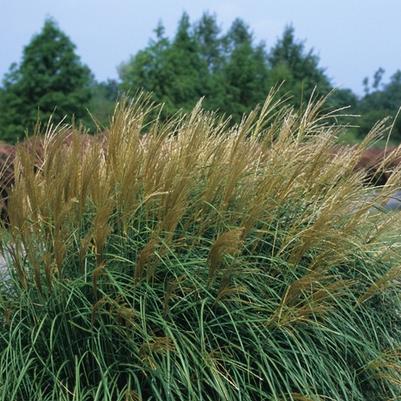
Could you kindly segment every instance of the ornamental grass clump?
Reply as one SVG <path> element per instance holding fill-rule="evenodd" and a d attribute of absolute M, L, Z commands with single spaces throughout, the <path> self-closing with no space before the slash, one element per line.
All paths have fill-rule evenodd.
<path fill-rule="evenodd" d="M 70 127 L 48 127 L 42 139 L 39 153 L 21 143 L 14 158 L 15 182 L 8 203 L 8 226 L 3 235 L 3 248 L 9 262 L 9 278 L 2 282 L 0 292 L 0 401 L 14 401 L 28 399 L 78 401 L 101 400 L 209 401 L 304 400 L 381 401 L 401 398 L 401 337 L 399 283 L 401 268 L 396 238 L 401 232 L 399 214 L 384 212 L 384 201 L 400 184 L 401 171 L 395 169 L 385 186 L 376 189 L 366 185 L 365 174 L 355 168 L 364 150 L 385 132 L 385 127 L 378 123 L 362 144 L 346 149 L 335 145 L 341 129 L 335 122 L 336 112 L 322 113 L 323 101 L 312 102 L 299 114 L 271 94 L 263 106 L 243 118 L 238 126 L 202 109 L 199 103 L 190 114 L 181 114 L 163 123 L 157 116 L 159 109 L 144 97 L 119 103 L 109 128 L 102 136 L 89 138 Z"/>

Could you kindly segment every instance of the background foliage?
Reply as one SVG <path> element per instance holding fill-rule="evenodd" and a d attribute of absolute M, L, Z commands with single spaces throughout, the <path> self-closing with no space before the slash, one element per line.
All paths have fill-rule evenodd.
<path fill-rule="evenodd" d="M 232 117 L 234 122 L 240 121 L 242 115 L 264 101 L 269 90 L 284 81 L 279 94 L 291 97 L 291 103 L 297 108 L 304 107 L 313 92 L 324 96 L 333 89 L 333 85 L 325 70 L 321 67 L 318 55 L 311 49 L 307 49 L 304 42 L 297 39 L 293 26 L 286 27 L 281 37 L 269 49 L 264 42 L 256 42 L 250 27 L 240 19 L 235 20 L 227 32 L 223 32 L 215 15 L 206 12 L 198 21 L 191 22 L 189 16 L 184 13 L 178 23 L 175 34 L 171 37 L 166 36 L 164 28 L 160 22 L 147 46 L 118 66 L 119 81 L 96 82 L 87 67 L 82 64 L 75 52 L 75 47 L 52 19 L 46 20 L 41 32 L 26 46 L 20 65 L 13 64 L 4 78 L 0 93 L 0 139 L 15 142 L 26 133 L 31 133 L 35 122 L 47 123 L 50 114 L 54 115 L 54 122 L 58 122 L 67 115 L 72 115 L 92 131 L 100 130 L 109 121 L 118 93 L 122 91 L 133 94 L 142 89 L 151 92 L 154 100 L 165 104 L 161 114 L 164 119 L 181 110 L 190 111 L 200 97 L 206 97 L 203 104 L 206 110 L 217 110 Z M 331 95 L 327 106 L 337 108 L 351 105 L 350 114 L 362 114 L 361 118 L 344 120 L 357 128 L 349 128 L 348 138 L 363 138 L 377 120 L 387 117 L 393 118 L 401 104 L 401 71 L 395 72 L 387 83 L 382 82 L 384 72 L 380 67 L 371 80 L 364 78 L 365 94 L 360 98 L 349 89 L 338 89 Z M 401 140 L 401 123 L 397 122 L 392 130 L 395 142 Z"/>
<path fill-rule="evenodd" d="M 2 92 L 0 98 L 0 123 L 2 139 L 12 141 L 24 135 L 26 130 L 31 131 L 36 121 L 47 122 L 52 114 L 55 122 L 61 121 L 66 116 L 75 116 L 78 120 L 86 115 L 85 108 L 88 104 L 90 97 L 90 90 L 91 74 L 89 68 L 83 65 L 75 52 L 75 46 L 70 40 L 58 27 L 54 21 L 47 19 L 39 35 L 34 36 L 31 42 L 25 47 L 22 60 L 20 65 L 13 64 L 4 79 Z"/>

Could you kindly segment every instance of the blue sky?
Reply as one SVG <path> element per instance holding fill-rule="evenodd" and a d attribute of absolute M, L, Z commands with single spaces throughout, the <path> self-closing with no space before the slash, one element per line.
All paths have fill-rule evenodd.
<path fill-rule="evenodd" d="M 134 53 L 145 46 L 159 20 L 163 22 L 169 35 L 173 34 L 178 20 L 183 11 L 187 11 L 193 21 L 198 19 L 203 11 L 215 12 L 223 29 L 227 29 L 235 17 L 241 17 L 249 24 L 258 40 L 264 40 L 269 48 L 281 34 L 286 24 L 293 23 L 298 38 L 306 40 L 307 47 L 313 47 L 320 56 L 321 62 L 334 84 L 340 87 L 348 87 L 362 95 L 362 79 L 366 76 L 371 76 L 380 65 L 386 70 L 385 80 L 398 69 L 401 69 L 401 0 L 228 0 L 214 1 L 210 0 L 176 1 L 162 0 L 144 1 L 122 0 L 0 0 L 0 78 L 7 71 L 11 63 L 20 60 L 23 48 L 30 40 L 33 34 L 39 31 L 46 16 L 53 16 L 77 46 L 77 50 L 82 59 L 100 80 L 117 77 L 116 67 Z"/>

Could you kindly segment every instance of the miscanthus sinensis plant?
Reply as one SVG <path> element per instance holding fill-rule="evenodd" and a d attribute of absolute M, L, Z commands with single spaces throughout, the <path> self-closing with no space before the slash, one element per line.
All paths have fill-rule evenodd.
<path fill-rule="evenodd" d="M 397 243 L 391 239 L 401 231 L 398 213 L 383 213 L 381 204 L 400 182 L 400 171 L 395 171 L 385 186 L 374 190 L 364 183 L 364 173 L 354 170 L 364 149 L 381 135 L 385 128 L 378 123 L 363 143 L 347 150 L 335 146 L 341 128 L 335 124 L 335 113 L 321 114 L 322 102 L 310 103 L 301 115 L 270 95 L 264 105 L 234 126 L 198 106 L 190 113 L 162 122 L 156 117 L 157 109 L 144 98 L 119 103 L 107 133 L 90 139 L 65 127 L 48 127 L 37 152 L 22 144 L 16 153 L 15 182 L 8 205 L 9 225 L 3 235 L 3 247 L 9 260 L 9 278 L 0 284 L 0 401 L 106 400 L 205 401 L 309 400 L 375 401 L 401 399 L 401 339 L 399 281 L 401 269 Z"/>

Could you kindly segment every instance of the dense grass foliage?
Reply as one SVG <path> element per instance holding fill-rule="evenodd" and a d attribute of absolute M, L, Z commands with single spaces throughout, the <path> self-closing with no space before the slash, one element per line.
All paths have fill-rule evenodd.
<path fill-rule="evenodd" d="M 379 401 L 399 399 L 401 395 L 400 336 L 400 302 L 397 287 L 400 270 L 397 249 L 391 238 L 400 233 L 398 214 L 384 214 L 380 205 L 401 179 L 397 170 L 384 187 L 375 191 L 363 185 L 363 173 L 354 170 L 364 149 L 381 135 L 382 126 L 376 126 L 364 143 L 348 150 L 337 151 L 334 145 L 341 128 L 332 124 L 334 114 L 320 115 L 321 102 L 309 105 L 301 116 L 270 95 L 261 109 L 251 113 L 234 127 L 197 106 L 189 115 L 179 115 L 169 121 L 150 120 L 156 109 L 144 99 L 119 104 L 108 132 L 102 137 L 90 139 L 65 127 L 48 128 L 42 145 L 35 154 L 22 144 L 16 152 L 15 183 L 8 206 L 10 224 L 3 236 L 3 249 L 9 257 L 9 277 L 3 280 L 0 291 L 0 401 L 34 399 L 39 401 L 139 400 L 239 400 L 328 400 Z"/>

